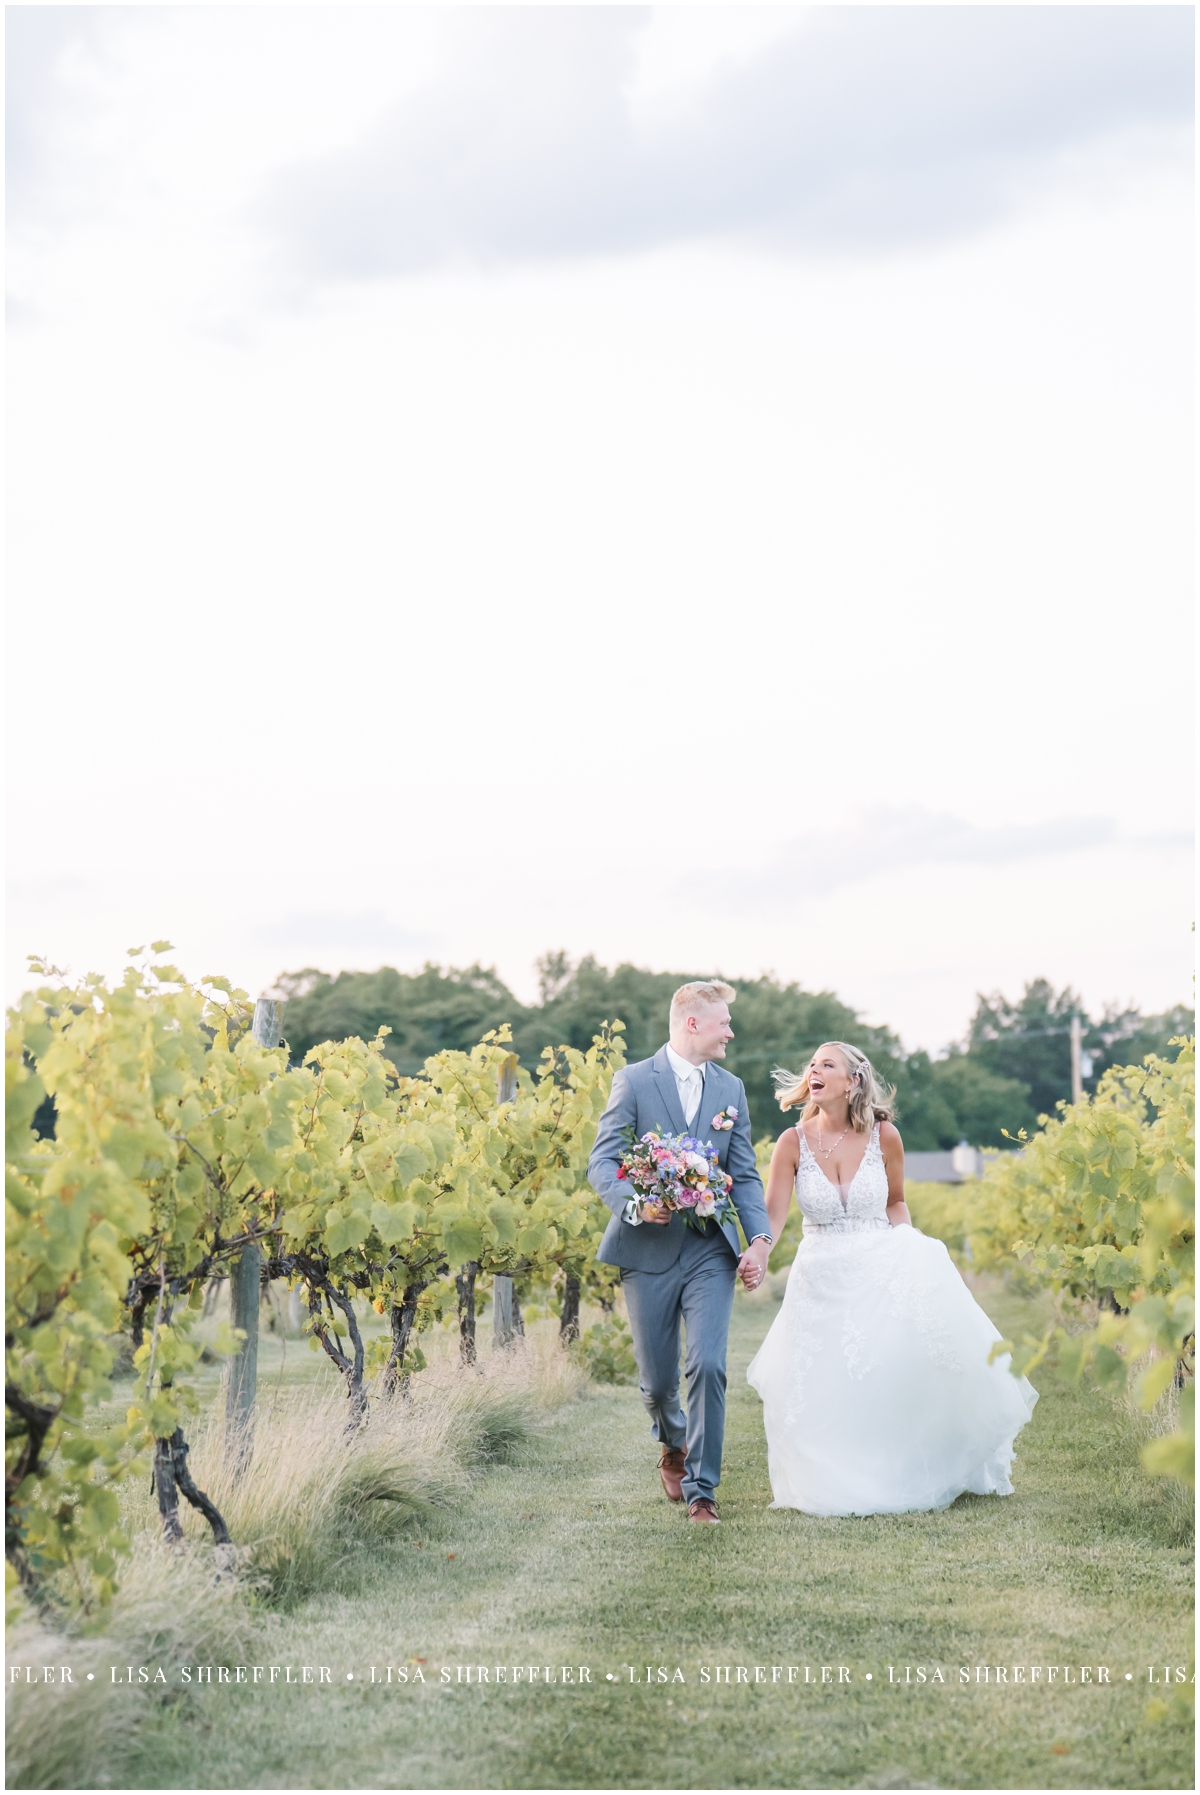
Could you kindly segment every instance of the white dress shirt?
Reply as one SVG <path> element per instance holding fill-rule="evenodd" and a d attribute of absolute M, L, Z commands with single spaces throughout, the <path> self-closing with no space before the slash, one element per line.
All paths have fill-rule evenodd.
<path fill-rule="evenodd" d="M 686 1129 L 691 1131 L 700 1107 L 704 1083 L 705 1066 L 697 1066 L 678 1055 L 668 1043 L 666 1049 L 667 1058 L 674 1075 Z"/>

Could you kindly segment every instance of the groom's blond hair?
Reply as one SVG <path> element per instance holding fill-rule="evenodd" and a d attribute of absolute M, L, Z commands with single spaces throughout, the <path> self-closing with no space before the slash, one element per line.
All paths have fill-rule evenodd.
<path fill-rule="evenodd" d="M 669 1018 L 671 1029 L 681 1023 L 697 1008 L 703 1006 L 711 1007 L 721 1003 L 730 1003 L 736 998 L 736 990 L 728 984 L 720 980 L 688 982 L 676 990 L 671 1000 Z"/>

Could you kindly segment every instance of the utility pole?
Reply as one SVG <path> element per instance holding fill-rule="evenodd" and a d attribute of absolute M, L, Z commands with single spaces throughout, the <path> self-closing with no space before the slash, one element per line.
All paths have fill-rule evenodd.
<path fill-rule="evenodd" d="M 249 1464 L 253 1449 L 253 1413 L 255 1405 L 262 1259 L 259 1245 L 247 1245 L 230 1269 L 231 1325 L 246 1335 L 240 1351 L 230 1361 L 226 1400 L 226 1457 L 239 1471 Z M 283 1004 L 264 997 L 256 1001 L 252 1031 L 258 1046 L 271 1049 L 280 1045 Z"/>

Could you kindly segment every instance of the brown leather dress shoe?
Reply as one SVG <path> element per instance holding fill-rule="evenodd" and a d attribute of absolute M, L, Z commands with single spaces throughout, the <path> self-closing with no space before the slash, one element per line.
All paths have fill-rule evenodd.
<path fill-rule="evenodd" d="M 682 1480 L 685 1469 L 685 1451 L 681 1448 L 664 1447 L 660 1458 L 659 1473 L 666 1494 L 673 1503 L 682 1501 Z"/>
<path fill-rule="evenodd" d="M 688 1510 L 688 1520 L 692 1522 L 719 1524 L 720 1518 L 717 1512 L 715 1503 L 711 1499 L 699 1498 L 690 1502 Z"/>

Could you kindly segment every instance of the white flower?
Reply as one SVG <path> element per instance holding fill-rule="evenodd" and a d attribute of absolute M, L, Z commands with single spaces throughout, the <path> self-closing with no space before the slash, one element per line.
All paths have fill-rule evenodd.
<path fill-rule="evenodd" d="M 686 1162 L 689 1168 L 698 1173 L 702 1173 L 707 1177 L 709 1167 L 707 1157 L 696 1153 L 688 1153 L 686 1157 Z"/>

